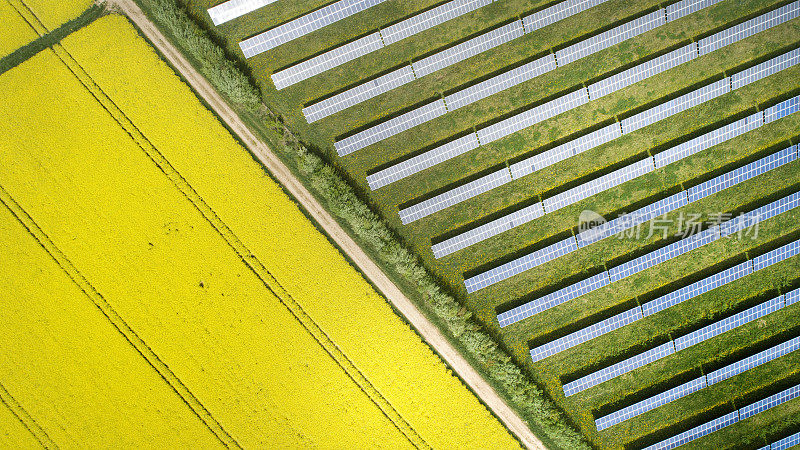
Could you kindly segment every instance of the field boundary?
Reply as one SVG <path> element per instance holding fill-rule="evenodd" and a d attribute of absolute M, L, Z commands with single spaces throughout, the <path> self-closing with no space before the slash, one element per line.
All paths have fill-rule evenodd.
<path fill-rule="evenodd" d="M 445 361 L 504 424 L 527 448 L 543 449 L 544 445 L 530 430 L 527 425 L 452 345 L 437 327 L 428 319 L 345 231 L 342 227 L 279 159 L 266 144 L 253 133 L 224 99 L 161 32 L 132 0 L 109 0 L 130 19 L 197 93 L 239 138 L 251 152 L 308 213 L 370 281 L 413 326 L 423 338 Z"/>

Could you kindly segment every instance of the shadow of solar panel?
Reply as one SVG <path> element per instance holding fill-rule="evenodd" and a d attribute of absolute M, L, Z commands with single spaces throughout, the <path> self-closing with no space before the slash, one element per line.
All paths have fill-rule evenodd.
<path fill-rule="evenodd" d="M 590 100 L 594 100 L 645 79 L 689 61 L 697 57 L 697 44 L 693 43 L 653 59 L 599 81 L 588 86 Z"/>
<path fill-rule="evenodd" d="M 795 49 L 757 65 L 731 75 L 732 88 L 736 89 L 779 72 L 785 69 L 793 66 L 800 62 L 800 49 Z"/>
<path fill-rule="evenodd" d="M 530 33 L 534 31 L 557 22 L 571 16 L 603 3 L 608 0 L 567 0 L 522 18 L 526 33 Z"/>
<path fill-rule="evenodd" d="M 742 421 L 743 420 L 793 399 L 800 397 L 800 385 L 796 385 L 785 390 L 757 402 L 751 404 L 739 409 L 739 415 Z"/>
<path fill-rule="evenodd" d="M 271 77 L 277 89 L 280 90 L 321 73 L 376 50 L 382 47 L 379 33 L 376 32 L 343 45 L 323 54 L 302 62 L 283 70 L 273 73 Z"/>
<path fill-rule="evenodd" d="M 619 410 L 595 420 L 596 427 L 598 431 L 605 429 L 637 416 L 695 392 L 706 387 L 706 382 L 705 377 L 700 377 L 686 383 L 627 407 Z"/>
<path fill-rule="evenodd" d="M 800 432 L 794 434 L 780 440 L 776 441 L 772 443 L 768 446 L 769 450 L 787 450 L 795 446 L 800 446 Z"/>
<path fill-rule="evenodd" d="M 800 301 L 800 289 L 796 289 L 794 290 L 789 292 L 785 294 L 785 300 L 786 306 L 788 306 Z"/>
<path fill-rule="evenodd" d="M 779 119 L 786 116 L 800 111 L 800 96 L 790 99 L 768 108 L 764 111 L 765 115 L 765 122 L 768 123 Z"/>
<path fill-rule="evenodd" d="M 779 296 L 741 312 L 685 335 L 679 337 L 675 339 L 675 349 L 679 351 L 729 331 L 752 321 L 763 317 L 782 308 L 784 304 L 783 296 Z"/>
<path fill-rule="evenodd" d="M 559 209 L 595 195 L 599 193 L 645 174 L 654 170 L 654 164 L 652 156 L 632 164 L 600 177 L 596 179 L 543 200 L 543 205 L 546 213 L 550 213 Z"/>
<path fill-rule="evenodd" d="M 573 251 L 578 250 L 573 236 L 566 239 L 486 271 L 464 280 L 467 292 L 471 293 L 488 286 L 509 278 L 513 276 L 550 261 Z M 543 211 L 538 210 L 535 212 L 539 215 L 543 214 Z M 506 229 L 511 229 L 512 224 Z M 541 204 L 535 204 L 540 208 Z"/>
<path fill-rule="evenodd" d="M 800 1 L 799 0 L 742 23 L 721 31 L 699 41 L 700 54 L 702 55 L 718 49 L 737 41 L 745 38 L 800 16 Z"/>
<path fill-rule="evenodd" d="M 465 106 L 529 80 L 556 68 L 555 57 L 551 54 L 488 79 L 484 81 L 444 97 L 449 110 L 454 110 Z"/>
<path fill-rule="evenodd" d="M 424 201 L 398 211 L 403 224 L 407 224 L 456 204 L 490 190 L 496 187 L 511 181 L 511 177 L 509 171 L 504 168 L 473 181 Z"/>
<path fill-rule="evenodd" d="M 399 180 L 405 178 L 442 162 L 460 155 L 479 147 L 479 143 L 475 132 L 465 136 L 446 143 L 431 150 L 368 176 L 366 178 L 371 189 L 375 190 Z"/>
<path fill-rule="evenodd" d="M 248 58 L 310 33 L 379 4 L 387 0 L 341 0 L 300 17 L 291 21 L 268 30 L 253 37 L 241 41 L 239 45 L 246 58 Z"/>
<path fill-rule="evenodd" d="M 608 284 L 608 280 L 607 273 L 603 272 L 601 273 L 559 290 L 507 311 L 498 315 L 498 321 L 501 322 L 501 326 L 505 326 L 532 316 L 546 310 L 604 286 Z"/>
<path fill-rule="evenodd" d="M 269 4 L 273 3 L 278 0 L 230 0 L 208 9 L 208 13 L 214 25 L 216 26 L 249 13 Z"/>
<path fill-rule="evenodd" d="M 641 309 L 637 307 L 627 310 L 612 317 L 558 339 L 552 341 L 530 350 L 532 361 L 536 362 L 565 350 L 586 342 L 632 323 L 642 318 Z"/>
<path fill-rule="evenodd" d="M 307 107 L 302 110 L 306 118 L 308 123 L 312 123 L 386 92 L 414 80 L 415 78 L 412 68 L 408 65 L 336 95 Z"/>
<path fill-rule="evenodd" d="M 660 9 L 646 15 L 625 23 L 614 28 L 560 50 L 556 51 L 556 58 L 559 66 L 562 66 L 594 53 L 622 42 L 666 23 L 664 11 Z"/>
<path fill-rule="evenodd" d="M 492 3 L 493 0 L 454 0 L 419 14 L 395 24 L 382 29 L 381 32 L 385 45 L 389 45 L 443 23 Z"/>
<path fill-rule="evenodd" d="M 643 450 L 670 450 L 707 435 L 733 424 L 739 421 L 739 415 L 738 411 L 734 411 L 718 418 L 710 421 L 650 446 L 647 447 Z"/>
<path fill-rule="evenodd" d="M 581 248 L 604 239 L 645 223 L 664 214 L 686 205 L 688 203 L 685 191 L 681 192 L 643 207 L 630 213 L 624 214 L 602 225 L 582 232 L 577 235 L 578 246 Z"/>
<path fill-rule="evenodd" d="M 787 244 L 753 259 L 754 270 L 760 270 L 780 262 L 797 255 L 800 253 L 800 240 L 794 241 Z"/>
<path fill-rule="evenodd" d="M 692 202 L 731 187 L 781 166 L 797 159 L 796 147 L 792 146 L 772 154 L 766 157 L 731 171 L 688 189 L 688 197 L 690 202 Z"/>
<path fill-rule="evenodd" d="M 676 351 L 671 341 L 652 349 L 590 374 L 567 384 L 563 386 L 565 396 L 570 396 L 600 384 L 670 355 Z"/>
<path fill-rule="evenodd" d="M 715 384 L 754 368 L 786 355 L 796 350 L 800 349 L 800 336 L 782 343 L 751 356 L 740 360 L 707 374 L 708 384 L 710 385 Z"/>
<path fill-rule="evenodd" d="M 565 143 L 534 156 L 513 164 L 510 167 L 512 175 L 515 179 L 527 175 L 592 148 L 612 140 L 622 135 L 619 124 L 615 123 L 589 133 L 571 141 Z"/>
<path fill-rule="evenodd" d="M 481 143 L 483 145 L 509 135 L 564 112 L 589 101 L 588 95 L 584 89 L 580 89 L 503 120 L 492 125 L 482 128 L 477 131 L 478 136 Z"/>
<path fill-rule="evenodd" d="M 700 10 L 720 2 L 721 0 L 684 0 L 671 4 L 666 7 L 666 17 L 667 22 L 673 21 L 692 13 Z"/>
<path fill-rule="evenodd" d="M 681 240 L 649 253 L 609 269 L 609 275 L 612 282 L 618 281 L 622 279 L 689 252 L 702 246 L 717 240 L 720 237 L 718 227 L 713 227 L 699 233 L 691 235 Z"/>
<path fill-rule="evenodd" d="M 439 99 L 418 108 L 386 121 L 334 143 L 336 149 L 339 156 L 344 156 L 410 129 L 418 125 L 445 114 L 447 111 L 443 100 Z"/>
<path fill-rule="evenodd" d="M 747 261 L 682 288 L 669 293 L 654 300 L 646 303 L 642 307 L 644 316 L 648 316 L 707 292 L 718 287 L 729 283 L 752 273 L 751 261 Z"/>
<path fill-rule="evenodd" d="M 476 243 L 525 223 L 529 222 L 543 215 L 544 211 L 540 202 L 494 220 L 436 244 L 432 245 L 432 250 L 434 255 L 437 259 L 457 251 L 468 247 Z"/>
<path fill-rule="evenodd" d="M 728 77 L 666 102 L 622 120 L 622 128 L 624 133 L 629 133 L 686 110 L 730 91 L 730 81 Z"/>
<path fill-rule="evenodd" d="M 445 50 L 413 62 L 412 63 L 416 76 L 421 77 L 442 69 L 493 48 L 520 37 L 524 34 L 523 26 L 521 21 L 516 21 L 488 32 Z"/>

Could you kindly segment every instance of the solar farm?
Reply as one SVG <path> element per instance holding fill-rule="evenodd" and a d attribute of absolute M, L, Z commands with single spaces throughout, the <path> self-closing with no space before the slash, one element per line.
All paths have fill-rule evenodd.
<path fill-rule="evenodd" d="M 492 334 L 569 418 L 573 426 L 596 448 L 789 448 L 800 443 L 800 85 L 800 1 L 750 0 L 555 0 L 189 0 L 184 3 L 248 67 L 269 105 L 306 144 L 327 156 L 457 298 Z"/>

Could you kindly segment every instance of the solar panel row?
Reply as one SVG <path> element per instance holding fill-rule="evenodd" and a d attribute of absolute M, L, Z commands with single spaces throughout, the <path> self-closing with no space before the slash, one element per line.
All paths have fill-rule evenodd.
<path fill-rule="evenodd" d="M 636 355 L 625 360 L 594 372 L 563 386 L 565 395 L 570 396 L 595 386 L 670 355 L 676 351 L 680 351 L 765 316 L 784 307 L 784 296 L 780 296 L 716 322 L 693 332 L 686 334 L 659 346 Z"/>
<path fill-rule="evenodd" d="M 635 417 L 649 411 L 707 387 L 705 375 L 697 378 L 676 387 L 614 412 L 595 420 L 596 427 L 598 431 L 611 427 L 631 418 Z"/>
<path fill-rule="evenodd" d="M 529 33 L 569 17 L 585 10 L 603 3 L 608 0 L 568 0 L 523 17 L 523 22 L 526 33 Z"/>
<path fill-rule="evenodd" d="M 796 385 L 785 390 L 739 409 L 740 420 L 744 420 L 757 414 L 764 411 L 793 399 L 800 397 L 800 385 Z"/>
<path fill-rule="evenodd" d="M 800 337 L 796 337 L 746 358 L 740 360 L 721 368 L 707 374 L 708 385 L 715 384 L 742 373 L 756 367 L 800 349 Z"/>
<path fill-rule="evenodd" d="M 764 111 L 765 115 L 765 122 L 768 123 L 772 122 L 793 113 L 800 111 L 800 96 L 797 96 L 768 108 Z"/>
<path fill-rule="evenodd" d="M 740 215 L 730 220 L 720 224 L 720 233 L 724 236 L 728 236 L 745 230 L 750 227 L 754 227 L 761 222 L 800 206 L 800 192 L 790 195 L 746 213 Z"/>
<path fill-rule="evenodd" d="M 387 0 L 340 0 L 336 2 L 254 36 L 240 42 L 239 45 L 246 59 L 305 35 L 382 3 Z"/>
<path fill-rule="evenodd" d="M 768 446 L 769 450 L 788 450 L 788 449 L 796 446 L 800 446 L 800 431 L 794 434 L 780 440 L 776 441 L 772 443 Z"/>
<path fill-rule="evenodd" d="M 216 26 L 249 13 L 269 4 L 273 3 L 278 0 L 230 0 L 208 9 L 208 13 L 214 25 Z"/>
<path fill-rule="evenodd" d="M 761 79 L 779 72 L 787 68 L 797 64 L 800 59 L 800 48 L 798 48 L 759 64 L 732 75 L 731 78 L 732 88 L 736 89 Z"/>
<path fill-rule="evenodd" d="M 755 18 L 729 28 L 712 35 L 699 41 L 700 54 L 703 55 L 727 45 L 731 43 L 745 38 L 800 16 L 800 1 L 794 2 Z"/>
<path fill-rule="evenodd" d="M 532 268 L 543 264 L 578 249 L 574 236 L 568 238 L 491 269 L 469 278 L 465 279 L 465 286 L 468 293 L 471 293 L 510 277 L 514 275 L 528 270 Z M 537 203 L 538 208 L 541 209 L 541 204 Z M 538 212 L 536 213 L 543 214 L 543 210 Z M 508 224 L 508 230 L 512 225 Z"/>
<path fill-rule="evenodd" d="M 392 44 L 453 19 L 492 3 L 493 0 L 454 0 L 431 9 L 380 30 L 385 45 Z"/>
<path fill-rule="evenodd" d="M 757 257 L 753 259 L 754 270 L 760 270 L 784 260 L 797 255 L 800 253 L 800 242 L 795 241 L 786 245 Z M 791 299 L 792 302 L 796 301 L 796 297 Z M 790 299 L 787 296 L 787 303 Z"/>
<path fill-rule="evenodd" d="M 334 145 L 339 156 L 345 156 L 357 150 L 365 147 L 412 128 L 420 124 L 445 114 L 447 111 L 445 103 L 441 98 L 425 105 L 379 124 L 336 142 Z"/>
<path fill-rule="evenodd" d="M 800 289 L 796 289 L 785 294 L 785 300 L 786 306 L 791 305 L 800 301 Z"/>
<path fill-rule="evenodd" d="M 687 1 L 681 1 L 668 5 L 666 8 L 667 23 L 677 19 L 710 6 L 722 0 L 689 0 Z"/>

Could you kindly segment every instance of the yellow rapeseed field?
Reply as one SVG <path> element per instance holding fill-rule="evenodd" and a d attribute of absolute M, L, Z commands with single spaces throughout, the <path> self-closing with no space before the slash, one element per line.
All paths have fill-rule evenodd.
<path fill-rule="evenodd" d="M 1 58 L 11 53 L 18 48 L 32 41 L 38 36 L 33 29 L 11 5 L 7 0 L 0 0 L 0 23 L 2 23 L 3 34 L 0 40 L 0 58 Z"/>
<path fill-rule="evenodd" d="M 31 11 L 46 28 L 51 31 L 67 21 L 77 17 L 87 9 L 94 2 L 91 0 L 2 0 L 8 1 L 17 6 L 21 5 Z"/>
<path fill-rule="evenodd" d="M 0 185 L 23 208 L 88 283 L 107 301 L 108 307 L 140 340 L 121 350 L 109 343 L 103 350 L 114 362 L 118 353 L 150 352 L 166 365 L 142 376 L 141 389 L 164 369 L 175 375 L 151 390 L 149 396 L 178 385 L 197 415 L 188 420 L 171 411 L 167 399 L 158 411 L 141 410 L 137 423 L 157 422 L 143 440 L 169 439 L 170 433 L 208 438 L 213 430 L 224 442 L 250 447 L 358 447 L 511 448 L 519 445 L 312 224 L 286 195 L 121 16 L 108 16 L 71 35 L 54 52 L 46 51 L 0 77 L 0 90 L 5 100 L 0 115 Z M 0 381 L 47 433 L 58 444 L 114 445 L 101 433 L 115 426 L 115 419 L 97 420 L 109 411 L 77 411 L 63 423 L 62 399 L 75 397 L 72 384 L 33 383 L 14 372 L 4 372 Z M 70 336 L 69 323 L 89 323 L 100 313 L 85 295 L 83 308 L 65 308 L 65 303 L 78 301 L 65 286 L 64 302 L 39 304 L 38 312 L 54 328 L 38 331 L 22 313 L 3 318 L 11 342 L 19 329 L 40 337 L 41 353 L 54 336 L 66 335 L 59 343 L 73 342 L 104 329 L 102 325 Z M 29 253 L 28 272 L 13 264 L 0 277 L 19 278 L 56 264 L 42 251 Z M 67 368 L 68 378 L 89 369 L 98 377 L 113 369 L 88 361 L 93 349 L 84 349 L 82 368 Z M 114 392 L 114 376 L 105 381 L 88 383 L 84 389 L 107 389 L 96 398 L 128 395 L 122 387 Z M 10 352 L 15 364 L 44 357 L 32 348 L 21 354 Z M 116 444 L 134 444 L 133 429 L 124 429 Z M 96 400 L 89 391 L 79 396 L 88 409 Z M 50 367 L 75 364 L 78 359 L 64 357 Z M 209 426 L 197 432 L 190 424 L 203 422 Z M 86 437 L 95 428 L 99 437 Z M 185 428 L 175 430 L 174 419 Z M 122 342 L 119 332 L 112 340 Z"/>
<path fill-rule="evenodd" d="M 263 262 L 278 280 L 428 443 L 436 447 L 481 447 L 490 441 L 499 447 L 516 445 L 509 435 L 409 327 L 399 320 L 385 301 L 347 262 L 342 256 L 313 226 L 297 207 L 204 106 L 194 99 L 190 90 L 121 17 L 109 17 L 66 39 L 64 45 L 117 104 L 256 256 Z M 136 68 L 149 76 L 137 76 L 129 71 L 116 70 L 119 66 Z"/>

